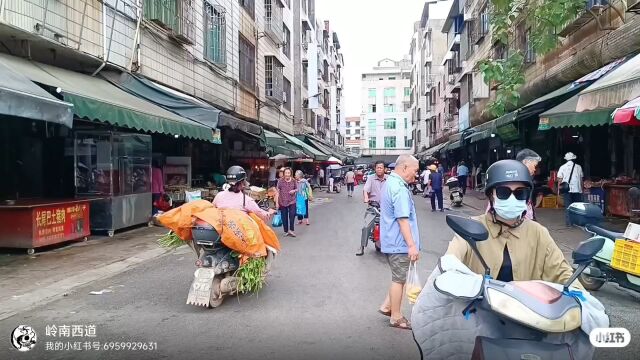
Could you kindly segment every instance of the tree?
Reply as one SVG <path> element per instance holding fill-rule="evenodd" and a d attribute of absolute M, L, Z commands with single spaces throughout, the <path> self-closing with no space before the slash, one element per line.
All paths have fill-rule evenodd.
<path fill-rule="evenodd" d="M 489 20 L 494 43 L 508 49 L 506 56 L 500 59 L 490 58 L 479 61 L 479 67 L 483 74 L 486 82 L 496 90 L 496 98 L 490 103 L 485 111 L 489 111 L 493 116 L 500 116 L 506 113 L 508 108 L 517 105 L 520 96 L 518 91 L 525 82 L 525 55 L 522 49 L 515 45 L 517 38 L 516 24 L 524 21 L 529 33 L 529 48 L 533 50 L 535 54 L 544 55 L 555 48 L 560 43 L 560 38 L 556 32 L 578 16 L 585 8 L 586 0 L 492 0 L 489 12 Z"/>

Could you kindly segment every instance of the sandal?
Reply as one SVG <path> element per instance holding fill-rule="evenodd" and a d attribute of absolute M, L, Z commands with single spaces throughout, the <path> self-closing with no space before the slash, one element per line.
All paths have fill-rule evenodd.
<path fill-rule="evenodd" d="M 290 232 L 289 231 L 288 236 L 292 237 L 296 237 L 296 234 L 294 232 Z"/>
<path fill-rule="evenodd" d="M 389 317 L 391 316 L 391 312 L 390 310 L 388 311 L 384 311 L 379 309 L 378 312 L 383 315 Z"/>
<path fill-rule="evenodd" d="M 401 317 L 401 318 L 395 321 L 393 321 L 390 323 L 390 327 L 391 327 L 408 330 L 412 330 L 410 322 L 405 317 Z"/>

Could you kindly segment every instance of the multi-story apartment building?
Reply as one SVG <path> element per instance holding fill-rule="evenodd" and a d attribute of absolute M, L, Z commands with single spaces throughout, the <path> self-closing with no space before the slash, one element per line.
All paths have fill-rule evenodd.
<path fill-rule="evenodd" d="M 136 74 L 176 91 L 205 101 L 237 118 L 279 129 L 291 134 L 312 133 L 318 102 L 318 69 L 325 73 L 324 59 L 330 64 L 323 89 L 329 111 L 322 115 L 322 129 L 327 129 L 326 139 L 331 138 L 331 118 L 335 119 L 336 129 L 342 118 L 334 111 L 340 107 L 338 87 L 342 84 L 342 72 L 335 70 L 343 64 L 336 35 L 328 29 L 328 23 L 317 26 L 314 0 L 9 0 L 0 2 L 0 36 L 13 54 L 76 71 L 95 74 L 105 70 L 122 70 Z M 331 73 L 335 78 L 335 100 L 331 106 Z M 323 51 L 321 63 L 316 61 L 319 49 Z M 321 36 L 316 42 L 316 29 Z"/>
<path fill-rule="evenodd" d="M 447 35 L 437 30 L 443 27 L 452 0 L 434 3 L 426 2 L 424 6 L 420 21 L 414 24 L 414 33 L 410 48 L 410 52 L 412 64 L 411 87 L 411 106 L 413 125 L 414 152 L 423 151 L 430 147 L 431 142 L 435 136 L 435 129 L 431 129 L 437 125 L 438 115 L 443 116 L 435 111 L 440 100 L 437 94 L 437 86 L 442 80 L 444 68 L 442 62 L 447 52 Z"/>
<path fill-rule="evenodd" d="M 411 67 L 411 62 L 408 58 L 398 61 L 387 59 L 380 60 L 371 72 L 362 74 L 362 90 L 361 95 L 363 107 L 361 117 L 362 125 L 366 126 L 364 139 L 366 139 L 362 153 L 364 155 L 397 155 L 411 152 L 412 146 L 412 134 L 410 101 L 411 91 L 410 85 Z"/>
<path fill-rule="evenodd" d="M 344 142 L 347 153 L 351 154 L 356 157 L 360 155 L 362 148 L 365 129 L 362 125 L 361 118 L 356 116 L 357 117 L 346 117 L 345 122 L 345 138 Z"/>
<path fill-rule="evenodd" d="M 317 57 L 318 95 L 320 105 L 316 112 L 316 132 L 319 137 L 327 140 L 334 145 L 342 145 L 344 133 L 344 126 L 343 122 L 344 112 L 342 108 L 344 105 L 342 87 L 343 89 L 343 73 L 342 68 L 344 63 L 343 56 L 339 48 L 341 48 L 337 34 L 331 30 L 329 21 L 317 22 L 317 36 L 316 38 L 318 46 Z"/>

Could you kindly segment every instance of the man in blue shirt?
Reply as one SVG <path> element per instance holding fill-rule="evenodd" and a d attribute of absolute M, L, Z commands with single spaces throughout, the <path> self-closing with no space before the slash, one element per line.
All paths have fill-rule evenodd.
<path fill-rule="evenodd" d="M 400 155 L 397 160 L 395 169 L 389 176 L 382 189 L 380 225 L 381 243 L 381 251 L 386 254 L 392 272 L 392 282 L 384 304 L 380 307 L 379 312 L 390 317 L 390 326 L 405 329 L 411 329 L 410 323 L 401 313 L 402 296 L 410 261 L 418 261 L 420 244 L 415 205 L 408 184 L 415 181 L 415 175 L 419 168 L 419 161 L 411 155 Z"/>
<path fill-rule="evenodd" d="M 469 171 L 468 167 L 466 166 L 464 161 L 461 161 L 457 169 L 457 177 L 462 190 L 463 195 L 465 195 L 466 194 L 467 182 Z"/>
<path fill-rule="evenodd" d="M 432 170 L 429 176 L 429 184 L 432 190 L 431 203 L 432 212 L 436 212 L 436 198 L 438 203 L 438 209 L 442 212 L 444 211 L 443 204 L 443 177 L 441 173 L 437 169 L 435 165 L 431 165 Z"/>

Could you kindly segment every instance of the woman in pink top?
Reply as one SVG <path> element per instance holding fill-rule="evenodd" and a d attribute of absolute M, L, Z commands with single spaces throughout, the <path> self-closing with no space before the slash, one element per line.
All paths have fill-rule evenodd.
<path fill-rule="evenodd" d="M 298 191 L 298 183 L 292 176 L 292 168 L 284 168 L 284 177 L 278 180 L 277 188 L 278 192 L 278 204 L 282 218 L 284 231 L 287 236 L 295 237 L 294 228 L 296 213 L 296 195 Z"/>
<path fill-rule="evenodd" d="M 216 208 L 225 209 L 235 209 L 253 213 L 268 221 L 270 216 L 276 212 L 272 208 L 268 211 L 262 210 L 252 198 L 247 196 L 244 192 L 244 189 L 246 185 L 246 173 L 242 167 L 238 166 L 232 166 L 227 172 L 226 178 L 228 183 L 231 185 L 228 190 L 219 192 L 214 199 L 213 204 Z"/>

